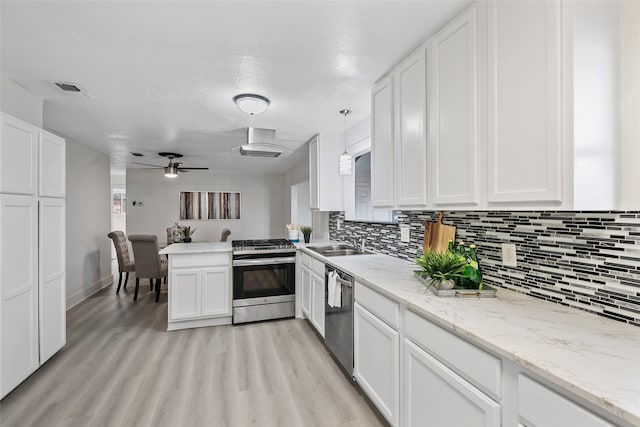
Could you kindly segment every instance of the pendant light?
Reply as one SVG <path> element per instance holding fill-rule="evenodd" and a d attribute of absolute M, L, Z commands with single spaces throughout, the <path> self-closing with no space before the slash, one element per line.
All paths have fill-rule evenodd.
<path fill-rule="evenodd" d="M 351 112 L 352 110 L 344 109 L 338 112 L 344 116 L 344 152 L 340 156 L 339 160 L 340 170 L 340 175 L 352 175 L 352 170 L 353 160 L 351 155 L 347 152 L 346 148 L 347 142 L 347 117 Z"/>

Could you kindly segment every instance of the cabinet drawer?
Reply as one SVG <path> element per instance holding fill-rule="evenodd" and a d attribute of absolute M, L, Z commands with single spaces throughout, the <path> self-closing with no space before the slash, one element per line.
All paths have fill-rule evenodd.
<path fill-rule="evenodd" d="M 325 268 L 325 264 L 322 262 L 316 259 L 312 259 L 312 269 L 315 274 L 323 278 L 324 281 Z"/>
<path fill-rule="evenodd" d="M 407 310 L 405 320 L 405 329 L 406 335 L 450 368 L 464 377 L 470 382 L 495 399 L 499 399 L 501 395 L 501 360 L 491 355 L 470 343 L 412 312 Z"/>
<path fill-rule="evenodd" d="M 593 427 L 613 427 L 613 425 L 566 398 L 531 379 L 521 374 L 518 379 L 518 404 L 519 422 L 525 426 L 570 426 Z"/>
<path fill-rule="evenodd" d="M 309 255 L 303 252 L 301 252 L 301 261 L 302 265 L 308 267 L 310 270 L 312 267 L 312 257 Z"/>
<path fill-rule="evenodd" d="M 169 255 L 171 268 L 192 267 L 226 266 L 231 266 L 230 254 L 225 252 L 226 253 L 201 253 L 187 254 Z"/>
<path fill-rule="evenodd" d="M 371 311 L 387 323 L 397 329 L 399 328 L 399 304 L 376 292 L 356 281 L 355 288 L 355 299 L 357 302 Z"/>

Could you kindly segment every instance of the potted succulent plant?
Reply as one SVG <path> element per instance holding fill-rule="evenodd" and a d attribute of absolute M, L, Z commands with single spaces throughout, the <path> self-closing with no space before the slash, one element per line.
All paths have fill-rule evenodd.
<path fill-rule="evenodd" d="M 437 289 L 451 289 L 454 287 L 456 278 L 464 277 L 464 273 L 467 263 L 466 259 L 457 255 L 447 251 L 443 252 L 429 251 L 425 254 L 416 258 L 416 263 L 421 269 L 417 274 L 427 280 L 427 287 L 433 286 Z"/>
<path fill-rule="evenodd" d="M 313 230 L 312 229 L 310 226 L 304 226 L 300 229 L 303 234 L 305 243 L 309 243 L 310 241 L 310 237 Z"/>
<path fill-rule="evenodd" d="M 196 228 L 193 228 L 192 230 L 191 226 L 185 226 L 184 229 L 184 236 L 183 243 L 191 243 L 192 239 L 191 237 L 194 232 L 195 232 Z"/>

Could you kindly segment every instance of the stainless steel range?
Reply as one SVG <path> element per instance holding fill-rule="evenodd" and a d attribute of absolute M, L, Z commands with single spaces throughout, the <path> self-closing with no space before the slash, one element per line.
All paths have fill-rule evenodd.
<path fill-rule="evenodd" d="M 286 239 L 270 239 L 266 240 L 232 240 L 233 256 L 233 324 L 263 320 L 282 318 L 295 316 L 295 263 L 296 247 Z"/>

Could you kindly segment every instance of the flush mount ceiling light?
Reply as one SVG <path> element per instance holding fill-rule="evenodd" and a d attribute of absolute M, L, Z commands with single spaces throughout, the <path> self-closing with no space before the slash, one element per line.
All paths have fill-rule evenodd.
<path fill-rule="evenodd" d="M 255 94 L 239 94 L 232 99 L 239 109 L 243 112 L 250 115 L 257 115 L 263 113 L 267 109 L 270 104 L 270 100 L 263 96 Z"/>
<path fill-rule="evenodd" d="M 345 109 L 338 112 L 344 116 L 344 144 L 345 148 L 343 154 L 339 157 L 340 171 L 340 175 L 352 175 L 352 167 L 353 161 L 352 156 L 348 153 L 346 149 L 347 141 L 347 125 L 346 123 L 347 117 L 351 112 L 351 110 Z"/>

